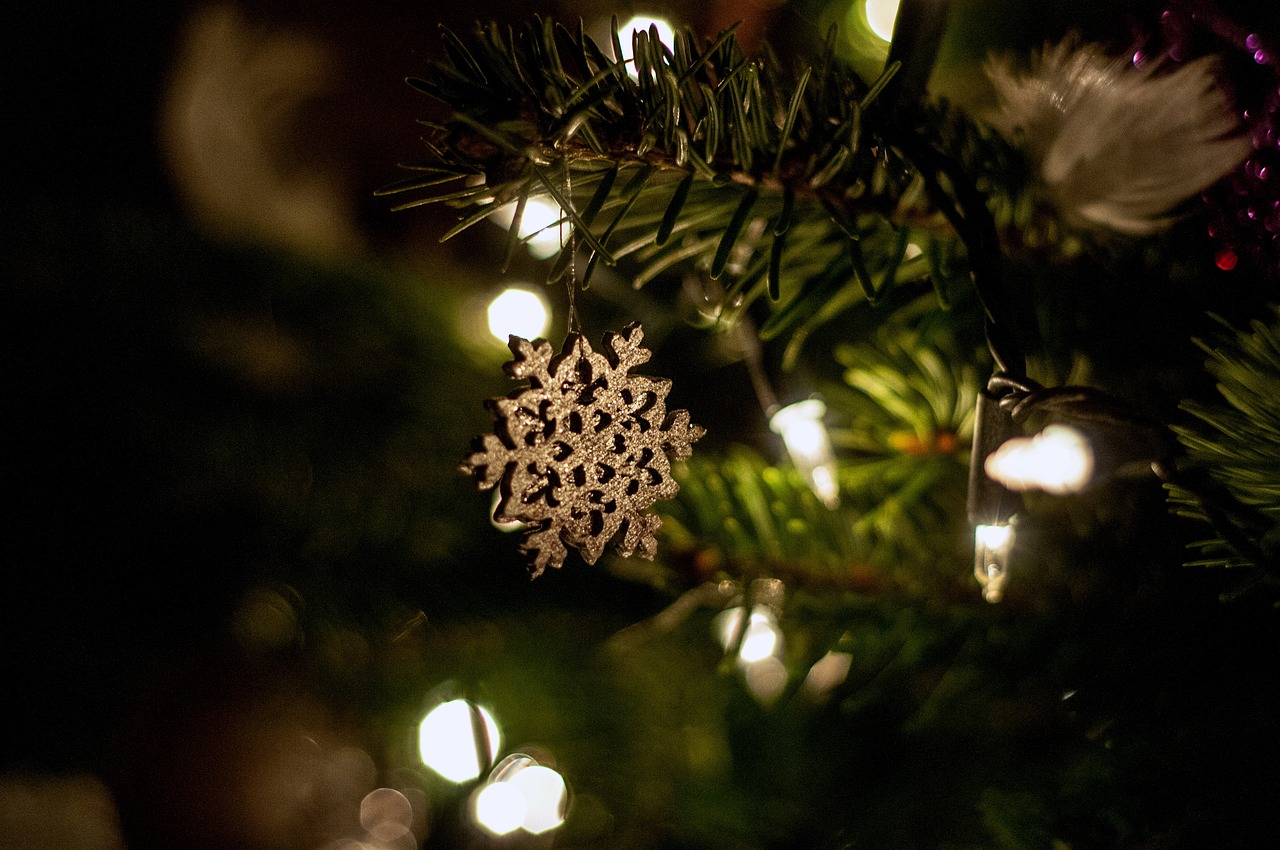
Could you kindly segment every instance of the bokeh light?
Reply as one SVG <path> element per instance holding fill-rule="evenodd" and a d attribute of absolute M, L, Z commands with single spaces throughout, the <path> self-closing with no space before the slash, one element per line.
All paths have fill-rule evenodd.
<path fill-rule="evenodd" d="M 825 406 L 819 399 L 808 399 L 782 407 L 770 417 L 770 428 L 781 437 L 792 462 L 805 478 L 811 489 L 826 506 L 833 509 L 839 505 L 839 493 L 833 449 L 823 418 L 826 412 Z"/>
<path fill-rule="evenodd" d="M 638 31 L 649 31 L 651 27 L 656 28 L 660 41 L 669 48 L 675 43 L 675 30 L 671 23 L 665 19 L 644 15 L 637 15 L 618 27 L 618 32 L 623 60 L 627 62 L 627 71 L 633 77 L 637 76 L 633 61 L 633 32 Z"/>
<path fill-rule="evenodd" d="M 721 644 L 727 652 L 733 650 L 736 642 L 738 663 L 749 666 L 780 654 L 782 639 L 776 616 L 771 607 L 766 605 L 756 605 L 743 623 L 746 608 L 737 607 L 726 610 L 717 616 L 714 627 Z"/>
<path fill-rule="evenodd" d="M 1077 429 L 1067 425 L 1051 424 L 1034 437 L 1010 439 L 985 459 L 985 472 L 994 480 L 1015 491 L 1039 490 L 1057 495 L 1081 492 L 1093 478 L 1094 456 L 1092 448 L 1084 434 Z"/>
<path fill-rule="evenodd" d="M 835 688 L 844 682 L 847 678 L 852 666 L 853 657 L 851 653 L 840 651 L 830 651 L 811 666 L 802 685 L 804 693 L 815 700 L 824 698 Z"/>
<path fill-rule="evenodd" d="M 522 215 L 518 236 L 526 241 L 527 251 L 537 259 L 545 259 L 554 255 L 568 242 L 572 226 L 562 220 L 561 209 L 552 199 L 543 197 L 529 197 Z M 496 208 L 489 216 L 490 221 L 505 229 L 509 229 L 514 219 L 517 203 L 513 201 Z"/>
<path fill-rule="evenodd" d="M 521 752 L 506 757 L 491 773 L 487 787 L 504 786 L 504 791 L 487 794 L 483 800 L 478 794 L 475 801 L 475 818 L 485 829 L 496 834 L 506 834 L 518 827 L 534 835 L 543 834 L 559 827 L 564 823 L 568 807 L 568 788 L 562 776 L 552 768 L 541 764 L 533 757 Z M 511 821 L 519 813 L 522 819 L 515 826 L 511 826 Z M 511 794 L 512 790 L 519 795 L 519 804 Z"/>
<path fill-rule="evenodd" d="M 376 789 L 365 796 L 360 803 L 359 817 L 362 828 L 374 839 L 381 844 L 389 844 L 402 841 L 404 837 L 410 834 L 414 819 L 413 807 L 408 798 L 398 790 L 384 787 Z"/>
<path fill-rule="evenodd" d="M 1014 526 L 1007 524 L 977 524 L 975 528 L 975 563 L 974 574 L 982 588 L 982 593 L 985 600 L 992 603 L 998 602 L 1003 598 L 1004 590 L 1008 577 L 1007 561 L 1015 539 Z"/>
<path fill-rule="evenodd" d="M 485 786 L 474 796 L 473 811 L 476 822 L 485 829 L 495 835 L 507 835 L 522 826 L 528 813 L 525 798 L 520 789 L 507 782 L 496 782 Z"/>
<path fill-rule="evenodd" d="M 543 834 L 564 824 L 568 797 L 566 784 L 562 776 L 554 769 L 541 765 L 534 764 L 519 771 L 506 782 L 519 790 L 525 802 L 526 814 L 522 825 L 525 830 L 534 834 Z"/>
<path fill-rule="evenodd" d="M 419 727 L 419 753 L 424 764 L 448 780 L 458 783 L 474 780 L 487 768 L 500 748 L 500 731 L 492 715 L 484 708 L 461 698 L 437 705 L 425 716 Z M 476 714 L 480 719 L 481 723 L 476 723 Z"/>
<path fill-rule="evenodd" d="M 867 22 L 872 31 L 881 39 L 886 42 L 891 41 L 896 20 L 900 0 L 864 0 L 863 9 Z"/>
<path fill-rule="evenodd" d="M 545 301 L 536 292 L 519 288 L 508 288 L 492 300 L 487 309 L 488 325 L 491 334 L 505 344 L 512 334 L 530 340 L 540 337 L 545 331 L 550 317 Z"/>

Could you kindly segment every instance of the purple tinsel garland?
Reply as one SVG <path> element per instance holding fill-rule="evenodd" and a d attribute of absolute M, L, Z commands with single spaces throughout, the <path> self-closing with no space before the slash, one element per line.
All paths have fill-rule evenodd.
<path fill-rule="evenodd" d="M 1241 260 L 1268 277 L 1280 277 L 1280 51 L 1272 38 L 1238 23 L 1209 0 L 1167 0 L 1158 20 L 1159 36 L 1149 33 L 1143 40 L 1152 47 L 1134 51 L 1133 62 L 1140 65 L 1158 52 L 1179 63 L 1210 51 L 1228 59 L 1230 94 L 1239 110 L 1242 124 L 1251 137 L 1253 151 L 1243 163 L 1202 195 L 1208 211 L 1210 234 L 1219 248 L 1215 260 L 1222 270 L 1230 270 Z"/>

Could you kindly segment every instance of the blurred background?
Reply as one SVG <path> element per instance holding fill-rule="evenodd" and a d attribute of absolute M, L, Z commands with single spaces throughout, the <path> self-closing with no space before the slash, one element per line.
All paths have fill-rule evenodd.
<path fill-rule="evenodd" d="M 1268 834 L 1275 779 L 1222 790 L 1277 751 L 1274 736 L 1198 727 L 1166 754 L 1168 738 L 1141 740 L 1116 764 L 1095 758 L 1108 739 L 1105 711 L 1063 725 L 1073 694 L 1061 695 L 1052 718 L 1037 714 L 1062 667 L 1110 650 L 1114 622 L 1165 636 L 1181 613 L 1137 607 L 1061 624 L 1021 610 L 996 623 L 999 651 L 960 668 L 967 677 L 1009 663 L 1017 681 L 937 716 L 907 713 L 895 698 L 828 711 L 821 694 L 773 712 L 723 671 L 709 613 L 639 640 L 632 628 L 669 608 L 670 588 L 638 567 L 588 569 L 576 562 L 530 583 L 510 535 L 488 522 L 489 499 L 456 470 L 472 436 L 490 427 L 481 399 L 509 390 L 500 368 L 509 353 L 485 326 L 485 307 L 508 286 L 539 293 L 551 312 L 550 338 L 564 333 L 564 291 L 540 286 L 546 263 L 524 254 L 501 275 L 502 229 L 478 226 L 441 245 L 455 212 L 439 205 L 399 213 L 374 192 L 424 155 L 418 122 L 440 108 L 405 83 L 439 50 L 438 28 L 545 14 L 599 28 L 643 11 L 711 37 L 734 21 L 746 46 L 766 38 L 784 56 L 811 53 L 832 21 L 849 31 L 855 4 L 773 0 L 633 4 L 257 0 L 89 5 L 59 0 L 5 7 L 3 274 L 5 560 L 0 597 L 0 847 L 28 850 L 289 850 L 430 847 L 1050 847 L 1044 799 L 1061 798 L 1082 846 L 1196 847 L 1234 822 L 1243 836 Z M 569 789 L 551 829 L 494 837 L 471 824 L 470 785 L 450 783 L 422 765 L 419 724 L 432 706 L 456 698 L 487 706 L 501 729 L 494 756 L 521 753 L 565 776 Z M 645 371 L 677 378 L 670 406 L 691 408 L 717 439 L 776 449 L 767 427 L 738 413 L 753 388 L 732 357 L 672 320 L 659 298 L 600 275 L 583 307 L 591 335 L 640 317 L 656 357 Z M 1132 8 L 1115 3 L 1036 4 L 967 0 L 943 51 L 940 90 L 978 102 L 977 65 L 987 49 L 1033 47 L 1074 27 L 1122 43 Z M 964 656 L 960 613 L 867 602 L 866 621 L 878 634 L 925 633 L 927 646 Z M 1190 681 L 1213 694 L 1215 660 L 1272 637 L 1243 626 L 1214 647 L 1189 636 L 1179 650 Z M 1213 699 L 1230 700 L 1244 730 L 1264 726 L 1270 685 L 1249 691 L 1264 662 L 1248 660 Z M 1203 760 L 1171 790 L 1142 772 L 1192 752 Z M 1187 710 L 1161 681 L 1134 715 Z M 849 61 L 875 67 L 885 48 L 862 36 L 841 49 Z M 1191 803 L 1204 808 L 1205 834 L 1166 827 Z M 883 692 L 920 696 L 937 678 L 890 678 Z M 475 714 L 445 735 L 471 736 L 484 720 Z M 985 716 L 979 733 L 964 725 L 972 710 Z M 1133 792 L 1109 812 L 1118 786 Z"/>

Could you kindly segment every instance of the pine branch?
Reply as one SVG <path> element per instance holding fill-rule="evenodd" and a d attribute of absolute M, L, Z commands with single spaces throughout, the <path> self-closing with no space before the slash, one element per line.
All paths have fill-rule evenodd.
<path fill-rule="evenodd" d="M 973 433 L 975 410 L 975 387 L 980 386 L 976 351 L 964 351 L 950 332 L 943 334 L 919 325 L 890 319 L 866 340 L 836 346 L 833 357 L 844 367 L 844 388 L 828 388 L 828 403 L 844 422 L 833 429 L 833 442 L 846 451 L 877 455 L 900 453 L 919 456 L 967 451 Z"/>
<path fill-rule="evenodd" d="M 1169 501 L 1175 513 L 1209 523 L 1214 535 L 1194 545 L 1201 555 L 1191 565 L 1211 567 L 1255 567 L 1262 575 L 1253 577 L 1280 586 L 1280 451 L 1280 308 L 1273 307 L 1269 321 L 1254 320 L 1248 330 L 1234 332 L 1215 345 L 1197 341 L 1208 356 L 1206 367 L 1217 380 L 1221 401 L 1215 404 L 1187 400 L 1181 407 L 1195 419 L 1192 425 L 1174 427 L 1191 466 L 1169 485 Z"/>
<path fill-rule="evenodd" d="M 763 337 L 807 331 L 839 311 L 830 307 L 880 299 L 901 281 L 931 278 L 945 292 L 938 273 L 966 256 L 956 233 L 973 242 L 974 199 L 995 198 L 982 214 L 1007 227 L 1030 215 L 1022 180 L 1019 154 L 995 134 L 979 127 L 946 102 L 922 104 L 917 109 L 881 108 L 876 100 L 901 67 L 894 63 L 869 84 L 835 58 L 832 38 L 814 66 L 789 70 L 770 52 L 755 60 L 744 55 L 731 30 L 699 46 L 691 33 L 680 34 L 669 49 L 653 31 L 633 34 L 633 60 L 625 63 L 616 30 L 608 53 L 587 36 L 545 18 L 517 27 L 479 26 L 466 37 L 443 31 L 444 57 L 411 83 L 454 110 L 428 142 L 433 157 L 424 177 L 389 186 L 383 194 L 428 192 L 400 208 L 441 200 L 469 211 L 449 236 L 481 220 L 494 208 L 542 194 L 554 197 L 589 254 L 583 285 L 599 263 L 635 262 L 637 287 L 680 263 L 695 262 L 713 278 L 725 280 L 722 319 L 729 321 L 764 295 L 777 303 Z M 926 249 L 914 263 L 905 254 L 910 243 Z M 467 182 L 466 188 L 447 190 L 447 178 Z M 986 239 L 982 251 L 999 250 Z"/>
<path fill-rule="evenodd" d="M 681 490 L 675 501 L 662 506 L 664 547 L 673 554 L 669 561 L 676 569 L 687 568 L 689 581 L 702 581 L 715 576 L 741 578 L 764 576 L 783 579 L 789 586 L 862 591 L 913 593 L 946 589 L 963 576 L 966 554 L 955 544 L 964 537 L 956 531 L 963 523 L 964 463 L 952 454 L 894 454 L 840 462 L 838 476 L 841 488 L 841 508 L 829 510 L 811 491 L 798 471 L 789 466 L 772 466 L 752 450 L 737 446 L 722 458 L 693 457 L 679 471 Z M 938 553 L 956 551 L 955 564 Z"/>

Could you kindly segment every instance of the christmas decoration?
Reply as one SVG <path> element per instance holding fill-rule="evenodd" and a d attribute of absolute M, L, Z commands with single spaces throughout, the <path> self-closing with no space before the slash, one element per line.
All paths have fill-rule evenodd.
<path fill-rule="evenodd" d="M 619 554 L 653 558 L 660 518 L 648 510 L 657 500 L 673 498 L 680 488 L 671 472 L 671 461 L 685 459 L 705 430 L 691 423 L 687 410 L 666 411 L 670 381 L 630 374 L 631 369 L 650 360 L 639 324 L 631 324 L 620 334 L 609 332 L 603 339 L 603 353 L 596 353 L 581 334 L 569 333 L 558 357 L 546 340 L 529 341 L 513 336 L 509 345 L 516 358 L 505 366 L 510 377 L 529 380 L 529 388 L 489 402 L 496 432 L 483 438 L 461 468 L 474 476 L 481 490 L 501 485 L 495 519 L 501 522 L 521 521 L 527 524 L 521 550 L 532 556 L 530 568 L 535 578 L 548 566 L 561 567 L 569 545 L 579 550 L 586 562 L 594 564 L 610 541 L 616 537 Z"/>
<path fill-rule="evenodd" d="M 323 14 L 258 3 L 232 52 L 242 66 L 309 84 L 281 115 L 262 113 L 262 87 L 224 86 L 221 115 L 257 116 L 271 172 L 360 214 L 358 240 L 334 240 L 327 214 L 291 219 L 286 245 L 370 250 L 357 266 L 212 237 L 226 232 L 281 245 L 261 223 L 283 182 L 247 182 L 212 157 L 198 176 L 166 133 L 171 163 L 143 181 L 129 165 L 156 151 L 155 127 L 208 125 L 187 74 L 167 72 L 173 98 L 135 90 L 144 74 L 113 73 L 109 110 L 93 99 L 66 100 L 122 57 L 164 52 L 165 62 L 200 60 L 156 36 L 159 10 L 66 6 L 57 40 L 38 31 L 11 39 L 27 55 L 11 147 L 59 151 L 37 163 L 16 159 L 1 260 L 10 415 L 11 570 L 0 602 L 0 672 L 9 716 L 0 742 L 0 835 L 31 848 L 1001 848 L 1277 847 L 1280 825 L 1280 316 L 1276 301 L 1276 16 L 1251 0 L 902 0 L 885 46 L 862 19 L 863 0 L 665 4 L 675 31 L 595 19 L 589 3 L 548 3 L 545 18 L 513 22 L 511 5 L 325 4 Z M 502 395 L 483 308 L 500 290 L 545 291 L 538 278 L 572 283 L 568 340 L 504 324 L 521 306 L 491 316 L 532 386 L 490 403 L 492 423 L 476 396 Z M 580 339 L 636 319 L 672 387 L 615 445 L 590 446 L 604 406 L 585 380 L 643 393 L 626 339 Z M 658 498 L 611 533 L 651 530 L 654 558 L 609 558 L 604 503 L 615 496 L 569 453 L 596 456 Z M 1071 491 L 1044 458 L 1070 426 L 1088 441 L 1094 474 Z M 705 430 L 696 452 L 678 463 L 658 408 L 691 408 Z M 595 569 L 558 570 L 531 584 L 521 561 L 602 545 Z M 293 33 L 322 44 L 333 74 L 278 59 Z M 1224 180 L 1203 188 L 1239 123 L 1255 146 Z M 207 232 L 172 207 L 229 184 Z M 100 187 L 181 183 L 145 210 Z M 410 181 L 383 191 L 419 208 L 385 216 L 387 201 L 369 197 L 406 161 Z M 492 525 L 547 536 L 526 558 Z M 89 17 L 113 24 L 67 49 L 63 36 Z M 1013 87 L 1014 124 L 1004 123 L 995 89 Z M 430 103 L 386 79 L 414 72 Z M 1008 76 L 997 85 L 983 72 L 994 51 Z"/>
<path fill-rule="evenodd" d="M 1210 59 L 1165 67 L 1155 59 L 1135 67 L 1128 57 L 1109 57 L 1097 46 L 1066 41 L 1046 47 L 1035 59 L 1030 73 L 1017 73 L 1008 58 L 990 61 L 987 69 L 1000 103 L 992 122 L 1008 139 L 1020 136 L 1036 163 L 1037 176 L 1067 221 L 1135 236 L 1148 235 L 1169 224 L 1178 205 L 1212 184 L 1243 160 L 1250 146 L 1217 83 L 1218 65 Z"/>
<path fill-rule="evenodd" d="M 1219 268 L 1229 272 L 1244 256 L 1253 270 L 1274 280 L 1280 275 L 1280 240 L 1275 239 L 1280 227 L 1280 120 L 1280 53 L 1276 49 L 1277 34 L 1258 10 L 1230 8 L 1239 4 L 1206 0 L 1166 0 L 1156 23 L 1149 23 L 1138 34 L 1143 46 L 1133 54 L 1135 64 L 1147 63 L 1152 55 L 1163 55 L 1175 62 L 1192 64 L 1203 61 L 1206 54 L 1225 58 L 1231 62 L 1232 73 L 1224 84 L 1251 142 L 1247 158 L 1222 181 L 1205 189 L 1204 200 L 1210 219 L 1207 230 L 1220 247 L 1215 260 Z"/>

